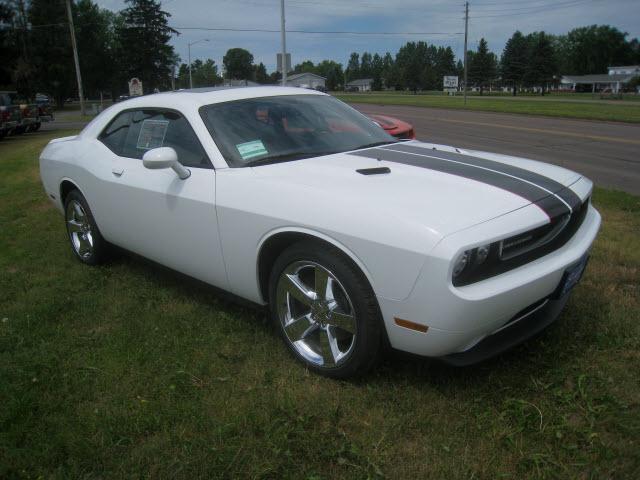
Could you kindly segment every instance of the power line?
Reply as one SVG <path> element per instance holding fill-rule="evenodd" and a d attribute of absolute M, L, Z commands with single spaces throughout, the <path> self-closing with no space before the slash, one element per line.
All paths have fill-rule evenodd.
<path fill-rule="evenodd" d="M 463 32 L 412 32 L 390 31 L 377 32 L 371 31 L 331 31 L 309 30 L 286 30 L 286 33 L 307 34 L 330 34 L 334 35 L 338 34 L 357 35 L 415 35 L 422 35 L 426 36 L 431 35 L 439 35 L 448 36 L 463 35 Z M 272 29 L 250 29 L 219 27 L 193 27 L 175 26 L 174 29 L 179 30 L 192 30 L 215 31 L 247 32 L 266 33 L 280 33 L 280 30 Z"/>
<path fill-rule="evenodd" d="M 488 18 L 511 17 L 523 15 L 528 15 L 536 13 L 548 13 L 549 11 L 561 9 L 568 8 L 595 1 L 600 1 L 598 0 L 574 0 L 574 1 L 562 3 L 558 3 L 544 7 L 540 6 L 536 7 L 531 7 L 526 11 L 514 13 L 496 14 L 484 15 L 472 16 L 476 19 L 483 18 Z"/>

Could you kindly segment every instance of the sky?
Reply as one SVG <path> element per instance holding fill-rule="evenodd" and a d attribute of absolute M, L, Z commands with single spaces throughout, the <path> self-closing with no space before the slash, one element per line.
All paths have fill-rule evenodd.
<path fill-rule="evenodd" d="M 394 53 L 406 42 L 422 40 L 437 46 L 451 46 L 457 58 L 461 58 L 464 47 L 464 1 L 459 0 L 285 0 L 286 29 L 319 32 L 376 32 L 375 36 L 343 33 L 286 33 L 287 52 L 291 53 L 293 65 L 308 59 L 316 63 L 324 59 L 333 59 L 345 65 L 351 52 Z M 171 14 L 170 25 L 180 32 L 171 42 L 185 64 L 188 58 L 188 43 L 208 39 L 191 46 L 191 60 L 213 58 L 218 65 L 222 65 L 222 57 L 229 48 L 240 47 L 249 50 L 254 56 L 255 63 L 263 62 L 270 73 L 276 67 L 276 53 L 281 50 L 280 29 L 280 0 L 162 0 L 163 9 Z M 469 49 L 476 49 L 480 38 L 486 38 L 490 49 L 500 55 L 505 43 L 516 29 L 526 33 L 542 31 L 553 34 L 562 34 L 576 27 L 597 24 L 610 24 L 629 34 L 629 38 L 640 37 L 640 0 L 469 0 Z M 101 7 L 116 11 L 126 7 L 124 0 L 94 0 Z M 264 29 L 278 31 L 271 33 L 197 30 L 193 28 Z"/>

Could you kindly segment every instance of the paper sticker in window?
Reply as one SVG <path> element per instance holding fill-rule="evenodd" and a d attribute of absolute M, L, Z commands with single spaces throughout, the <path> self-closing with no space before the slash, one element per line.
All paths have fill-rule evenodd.
<path fill-rule="evenodd" d="M 255 157 L 267 154 L 268 152 L 261 140 L 256 140 L 252 141 L 239 144 L 236 144 L 236 147 L 241 156 L 242 160 L 247 160 Z"/>
<path fill-rule="evenodd" d="M 137 142 L 137 148 L 147 150 L 155 148 L 162 147 L 167 129 L 169 124 L 169 120 L 143 120 Z"/>

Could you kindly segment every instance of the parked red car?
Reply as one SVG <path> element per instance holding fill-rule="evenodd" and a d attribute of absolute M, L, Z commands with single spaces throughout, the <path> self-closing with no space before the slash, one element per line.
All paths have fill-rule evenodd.
<path fill-rule="evenodd" d="M 383 128 L 386 132 L 399 139 L 415 139 L 415 134 L 413 126 L 411 124 L 395 118 L 387 116 L 374 114 L 370 114 L 369 117 Z"/>

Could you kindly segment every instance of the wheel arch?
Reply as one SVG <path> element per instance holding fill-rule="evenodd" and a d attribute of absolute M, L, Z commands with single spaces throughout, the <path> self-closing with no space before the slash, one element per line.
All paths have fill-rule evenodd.
<path fill-rule="evenodd" d="M 66 177 L 61 180 L 59 188 L 59 196 L 62 207 L 64 208 L 66 199 L 69 193 L 73 190 L 78 190 L 82 195 L 86 197 L 78 185 L 72 180 Z"/>
<path fill-rule="evenodd" d="M 327 235 L 311 230 L 300 228 L 288 228 L 270 232 L 263 237 L 259 243 L 256 267 L 257 280 L 261 297 L 264 302 L 268 304 L 269 294 L 269 288 L 268 283 L 270 274 L 274 264 L 279 255 L 287 248 L 295 243 L 302 241 L 313 241 L 336 249 L 356 266 L 362 272 L 373 291 L 373 284 L 371 274 L 357 255 L 340 242 Z"/>

